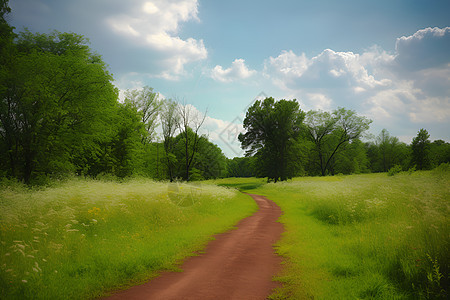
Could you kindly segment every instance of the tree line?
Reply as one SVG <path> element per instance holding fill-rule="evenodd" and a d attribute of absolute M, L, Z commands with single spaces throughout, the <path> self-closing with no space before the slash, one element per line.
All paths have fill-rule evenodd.
<path fill-rule="evenodd" d="M 113 77 L 100 55 L 89 49 L 87 38 L 74 33 L 63 33 L 55 31 L 48 34 L 33 33 L 27 30 L 16 34 L 4 18 L 10 11 L 6 1 L 2 0 L 0 6 L 0 177 L 16 178 L 28 184 L 39 184 L 50 178 L 59 178 L 72 174 L 92 177 L 113 176 L 121 178 L 133 175 L 138 175 L 173 181 L 177 179 L 188 180 L 208 179 L 223 176 L 226 169 L 226 158 L 220 149 L 198 132 L 207 116 L 197 113 L 193 107 L 170 99 L 162 99 L 149 87 L 125 91 L 125 101 L 119 101 L 119 91 L 113 84 Z M 156 126 L 161 123 L 162 135 L 161 140 L 156 139 Z"/>
<path fill-rule="evenodd" d="M 398 138 L 391 136 L 387 130 L 383 129 L 378 136 L 368 142 L 363 142 L 362 137 L 368 138 L 367 132 L 372 121 L 363 116 L 358 116 L 355 111 L 339 108 L 331 112 L 316 110 L 305 112 L 300 109 L 296 100 L 282 100 L 276 101 L 272 98 L 267 98 L 256 102 L 248 109 L 244 122 L 245 133 L 240 134 L 239 139 L 246 152 L 246 157 L 232 159 L 228 165 L 228 176 L 245 177 L 255 176 L 260 177 L 267 177 L 269 181 L 277 182 L 296 176 L 317 176 L 377 172 L 385 172 L 395 167 L 401 170 L 425 170 L 433 168 L 441 164 L 450 162 L 450 144 L 442 140 L 430 141 L 428 132 L 424 129 L 420 129 L 410 145 L 400 142 Z"/>

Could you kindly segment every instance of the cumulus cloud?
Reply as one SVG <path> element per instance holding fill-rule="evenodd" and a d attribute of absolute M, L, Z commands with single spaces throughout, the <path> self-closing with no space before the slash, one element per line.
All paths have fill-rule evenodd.
<path fill-rule="evenodd" d="M 450 27 L 440 28 L 434 27 L 436 28 L 426 28 L 418 31 L 410 36 L 403 36 L 397 39 L 396 44 L 396 49 L 397 55 L 395 60 L 401 68 L 407 71 L 416 71 L 430 68 L 445 67 L 450 63 Z"/>
<path fill-rule="evenodd" d="M 52 28 L 62 31 L 73 31 L 84 35 L 90 39 L 94 49 L 100 49 L 105 60 L 120 77 L 129 72 L 137 72 L 149 76 L 176 79 L 188 74 L 186 66 L 191 63 L 199 62 L 207 58 L 208 52 L 202 39 L 195 37 L 181 37 L 181 27 L 188 22 L 200 22 L 198 15 L 198 0 L 99 0 L 95 1 L 87 0 L 68 1 L 52 0 L 22 0 L 12 1 L 14 19 L 20 24 L 27 26 L 32 25 L 35 30 L 45 32 Z M 20 14 L 14 15 L 19 10 Z"/>
<path fill-rule="evenodd" d="M 147 51 L 149 56 L 152 55 L 155 59 L 154 68 L 158 74 L 152 74 L 168 79 L 176 79 L 185 72 L 184 66 L 189 63 L 202 60 L 207 57 L 207 51 L 202 39 L 198 40 L 193 38 L 182 39 L 177 35 L 181 23 L 193 20 L 198 20 L 198 4 L 197 0 L 164 1 L 158 0 L 154 1 L 134 1 L 125 12 L 118 15 L 111 15 L 104 19 L 106 23 L 112 31 Z"/>
<path fill-rule="evenodd" d="M 254 70 L 250 70 L 245 64 L 245 59 L 235 59 L 229 68 L 225 69 L 220 65 L 216 65 L 211 71 L 211 78 L 217 81 L 224 82 L 231 82 L 236 80 L 245 79 L 250 77 L 257 72 Z"/>
<path fill-rule="evenodd" d="M 265 64 L 265 72 L 276 79 L 275 83 L 279 84 L 281 78 L 284 87 L 291 89 L 332 88 L 352 87 L 355 91 L 364 91 L 365 89 L 389 85 L 389 80 L 376 80 L 374 76 L 369 74 L 365 67 L 366 57 L 362 60 L 360 55 L 352 52 L 337 52 L 330 49 L 327 49 L 318 55 L 309 60 L 304 53 L 298 56 L 291 51 L 284 51 L 276 58 L 270 57 Z"/>
<path fill-rule="evenodd" d="M 298 55 L 291 51 L 283 51 L 276 57 L 271 57 L 265 61 L 264 75 L 287 94 L 293 95 L 301 101 L 306 109 L 316 109 L 329 110 L 341 106 L 352 109 L 368 116 L 382 127 L 398 128 L 415 126 L 422 127 L 432 124 L 437 128 L 448 123 L 450 115 L 450 28 L 426 28 L 408 36 L 397 38 L 395 53 L 390 53 L 375 45 L 361 53 L 347 52 L 340 52 L 328 49 L 309 59 L 304 53 Z"/>
<path fill-rule="evenodd" d="M 322 110 L 327 111 L 331 109 L 332 99 L 325 95 L 318 93 L 308 93 L 307 92 L 306 97 L 311 105 L 311 109 L 318 110 Z"/>

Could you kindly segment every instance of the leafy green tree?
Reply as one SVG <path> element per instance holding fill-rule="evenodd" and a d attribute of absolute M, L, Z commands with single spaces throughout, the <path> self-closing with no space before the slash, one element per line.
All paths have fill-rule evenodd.
<path fill-rule="evenodd" d="M 199 140 L 198 154 L 196 155 L 193 167 L 200 171 L 203 179 L 210 179 L 221 178 L 226 176 L 226 172 L 227 160 L 221 149 L 214 143 L 210 142 L 206 136 L 201 136 Z"/>
<path fill-rule="evenodd" d="M 298 161 L 297 144 L 297 140 L 300 135 L 304 113 L 300 110 L 299 105 L 296 100 L 282 100 L 276 101 L 271 97 L 263 100 L 258 100 L 248 109 L 244 122 L 245 134 L 240 134 L 239 139 L 242 148 L 246 150 L 246 156 L 255 156 L 258 162 L 257 172 L 259 176 L 268 177 L 269 181 L 285 180 L 295 175 L 299 167 Z"/>
<path fill-rule="evenodd" d="M 141 138 L 143 144 L 147 144 L 151 142 L 154 138 L 155 134 L 155 130 L 157 126 L 157 119 L 163 102 L 159 98 L 159 94 L 153 91 L 153 89 L 145 85 L 142 89 L 127 90 L 125 93 L 125 102 L 135 107 L 141 117 L 141 121 L 145 128 L 145 133 Z"/>
<path fill-rule="evenodd" d="M 29 183 L 34 176 L 71 172 L 77 169 L 75 162 L 83 162 L 79 155 L 89 150 L 94 153 L 99 151 L 100 142 L 107 138 L 104 133 L 110 127 L 112 114 L 116 111 L 117 91 L 112 83 L 113 79 L 99 55 L 92 52 L 86 44 L 87 42 L 81 35 L 55 32 L 48 34 L 36 34 L 26 31 L 20 34 L 15 44 L 18 53 L 13 57 L 5 80 L 1 83 L 2 89 L 0 107 L 0 127 L 3 156 L 7 159 L 7 174 Z"/>
<path fill-rule="evenodd" d="M 406 170 L 409 166 L 411 158 L 409 147 L 404 143 L 400 142 L 397 137 L 390 136 L 389 132 L 384 128 L 376 138 L 374 143 L 372 142 L 366 144 L 366 146 L 370 168 L 372 172 L 386 172 L 393 167 L 397 165 L 401 166 L 402 170 Z"/>
<path fill-rule="evenodd" d="M 7 17 L 11 10 L 8 4 L 9 0 L 0 0 L 0 41 L 1 49 L 4 50 L 7 45 L 12 43 L 12 39 L 16 36 L 13 32 L 13 27 L 9 25 L 8 20 L 7 22 Z"/>
<path fill-rule="evenodd" d="M 254 157 L 235 157 L 235 158 L 227 160 L 227 175 L 230 177 L 252 177 L 256 176 L 256 174 L 254 170 Z"/>
<path fill-rule="evenodd" d="M 178 103 L 170 99 L 166 99 L 162 105 L 162 109 L 160 115 L 161 124 L 163 137 L 163 143 L 165 155 L 164 154 L 165 159 L 164 159 L 167 170 L 169 180 L 172 182 L 175 177 L 175 166 L 178 162 L 174 153 L 175 145 L 175 135 L 179 121 L 178 107 Z"/>
<path fill-rule="evenodd" d="M 200 136 L 198 144 L 198 150 L 194 157 L 191 170 L 190 171 L 190 180 L 198 180 L 213 179 L 218 178 L 225 177 L 226 173 L 226 158 L 221 149 L 216 145 L 208 140 L 207 136 Z M 179 160 L 184 161 L 184 155 L 182 154 Z M 189 131 L 190 136 L 194 134 L 193 131 Z M 182 140 L 185 137 L 181 136 Z"/>
<path fill-rule="evenodd" d="M 10 74 L 12 67 L 12 63 L 15 52 L 15 47 L 13 43 L 14 37 L 13 28 L 8 23 L 6 19 L 11 10 L 8 5 L 8 1 L 0 0 L 0 107 L 1 111 L 7 110 L 8 108 L 5 102 L 6 95 L 10 84 Z M 10 152 L 10 143 L 12 142 L 12 138 L 5 127 L 11 126 L 8 124 L 4 124 L 5 120 L 3 116 L 3 120 L 0 114 L 0 176 L 5 176 L 7 171 L 11 176 L 11 168 L 15 168 L 15 164 L 11 165 L 11 161 L 13 153 Z"/>
<path fill-rule="evenodd" d="M 145 126 L 146 124 L 142 122 L 140 110 L 139 112 L 136 107 L 130 103 L 125 102 L 124 104 L 119 106 L 116 126 L 117 126 L 116 132 L 111 142 L 111 146 L 114 162 L 112 173 L 120 178 L 126 177 L 138 172 L 141 168 L 141 164 L 143 161 L 143 149 L 144 145 L 141 142 L 142 136 L 147 133 Z"/>
<path fill-rule="evenodd" d="M 192 159 L 192 163 L 189 170 L 189 181 L 209 179 L 224 177 L 226 174 L 226 158 L 221 149 L 216 145 L 208 140 L 207 136 L 199 136 L 190 128 L 187 129 L 188 140 L 192 141 L 197 139 L 197 149 Z M 181 179 L 185 180 L 186 173 L 185 156 L 185 141 L 186 133 L 181 131 L 174 139 L 173 142 L 174 148 L 172 153 L 175 157 L 176 164 L 174 164 L 173 173 L 175 178 Z M 198 138 L 194 138 L 196 134 Z"/>
<path fill-rule="evenodd" d="M 365 117 L 356 115 L 356 112 L 342 108 L 339 108 L 331 113 L 320 111 L 310 111 L 306 114 L 305 123 L 308 133 L 307 137 L 314 145 L 314 149 L 317 159 L 317 164 L 320 169 L 320 173 L 323 177 L 328 173 L 333 174 L 333 165 L 335 161 L 335 155 L 340 151 L 344 150 L 349 143 L 361 137 L 365 131 L 369 130 L 369 126 L 372 121 Z"/>
<path fill-rule="evenodd" d="M 397 144 L 399 143 L 398 138 L 390 136 L 388 131 L 385 129 L 383 129 L 378 137 L 376 141 L 380 151 L 383 170 L 383 172 L 387 172 L 393 165 L 394 158 L 395 152 L 394 150 Z"/>
<path fill-rule="evenodd" d="M 411 146 L 412 150 L 412 162 L 418 170 L 423 170 L 430 169 L 431 165 L 430 156 L 430 142 L 429 138 L 430 136 L 428 132 L 424 129 L 420 129 L 416 137 L 413 138 Z"/>
<path fill-rule="evenodd" d="M 335 157 L 335 162 L 333 165 L 332 174 L 340 174 L 338 173 L 347 174 L 352 174 L 369 173 L 369 162 L 367 156 L 366 149 L 363 143 L 359 139 L 355 139 L 345 147 L 345 151 L 339 152 Z"/>
<path fill-rule="evenodd" d="M 206 117 L 206 112 L 202 117 L 198 112 L 194 111 L 192 105 L 178 105 L 178 128 L 182 137 L 182 141 L 184 153 L 184 171 L 182 177 L 184 181 L 189 181 L 190 173 L 193 162 L 195 156 L 198 151 L 199 143 L 199 137 L 198 132 L 204 122 Z"/>
<path fill-rule="evenodd" d="M 443 163 L 449 163 L 450 161 L 450 143 L 446 142 L 442 140 L 436 140 L 431 143 L 430 148 L 430 159 L 433 167 L 437 167 Z"/>

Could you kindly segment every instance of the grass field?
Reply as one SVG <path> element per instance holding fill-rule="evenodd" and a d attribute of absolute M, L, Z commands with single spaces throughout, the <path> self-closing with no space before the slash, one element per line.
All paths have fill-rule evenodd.
<path fill-rule="evenodd" d="M 286 258 L 284 271 L 277 279 L 285 284 L 271 298 L 280 299 L 444 299 L 448 296 L 450 239 L 449 213 L 450 199 L 450 171 L 445 166 L 437 170 L 424 172 L 402 173 L 391 176 L 384 174 L 297 178 L 287 182 L 265 184 L 265 179 L 245 178 L 230 178 L 194 184 L 180 184 L 158 183 L 146 180 L 133 180 L 123 183 L 82 180 L 74 180 L 41 190 L 29 190 L 20 185 L 2 186 L 0 193 L 0 283 L 2 299 L 85 299 L 98 297 L 107 291 L 142 281 L 156 275 L 158 270 L 175 269 L 179 261 L 204 247 L 211 235 L 227 230 L 238 221 L 256 210 L 256 205 L 250 198 L 229 187 L 264 195 L 278 203 L 284 212 L 281 218 L 286 230 L 277 246 L 278 252 Z"/>
<path fill-rule="evenodd" d="M 271 297 L 278 299 L 445 299 L 448 295 L 450 256 L 450 229 L 449 225 L 450 187 L 450 173 L 446 167 L 439 170 L 425 172 L 403 173 L 392 176 L 377 174 L 325 177 L 305 177 L 282 183 L 259 185 L 260 179 L 254 179 L 255 188 L 247 191 L 264 195 L 273 200 L 281 207 L 284 213 L 281 220 L 286 230 L 277 247 L 280 254 L 286 257 L 286 266 L 283 274 L 278 278 L 285 286 Z M 252 179 L 237 179 L 236 185 L 252 185 Z M 233 185 L 232 179 L 225 179 L 223 183 L 229 186 Z"/>
<path fill-rule="evenodd" d="M 0 293 L 2 299 L 86 299 L 98 297 L 106 291 L 143 281 L 157 275 L 156 271 L 164 269 L 176 269 L 177 262 L 203 248 L 212 235 L 226 230 L 257 209 L 256 205 L 251 198 L 234 190 L 210 185 L 157 183 L 146 180 L 133 180 L 125 183 L 73 180 L 52 188 L 30 191 L 19 185 L 0 187 Z"/>

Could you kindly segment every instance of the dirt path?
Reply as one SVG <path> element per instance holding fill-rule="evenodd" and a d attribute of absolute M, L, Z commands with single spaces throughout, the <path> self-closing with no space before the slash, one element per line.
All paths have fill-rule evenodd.
<path fill-rule="evenodd" d="M 209 243 L 204 254 L 189 258 L 182 266 L 183 272 L 167 272 L 145 284 L 133 287 L 128 290 L 119 292 L 106 299 L 245 299 L 265 299 L 278 284 L 271 281 L 272 277 L 280 271 L 282 258 L 274 254 L 273 244 L 280 238 L 283 228 L 281 223 L 276 222 L 281 214 L 281 209 L 273 202 L 260 195 L 250 195 L 257 202 L 259 209 L 255 214 L 238 222 L 237 229 L 215 236 L 215 240 Z"/>

